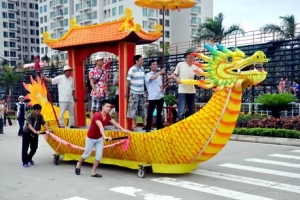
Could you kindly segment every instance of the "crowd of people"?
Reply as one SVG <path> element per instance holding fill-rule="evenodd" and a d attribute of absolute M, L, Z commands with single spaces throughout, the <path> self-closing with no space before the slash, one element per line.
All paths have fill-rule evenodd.
<path fill-rule="evenodd" d="M 283 79 L 285 78 L 282 77 L 279 82 L 278 87 L 278 91 L 279 95 L 281 93 L 289 92 L 295 96 L 297 96 L 297 94 L 300 90 L 300 87 L 297 80 L 294 80 L 291 84 L 291 81 L 287 78 Z"/>

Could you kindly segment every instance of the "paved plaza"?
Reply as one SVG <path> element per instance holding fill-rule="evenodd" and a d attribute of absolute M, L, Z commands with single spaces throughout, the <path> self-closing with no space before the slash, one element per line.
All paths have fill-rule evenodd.
<path fill-rule="evenodd" d="M 17 125 L 15 121 L 13 126 L 4 127 L 5 134 L 0 135 L 0 155 L 1 159 L 0 168 L 0 200 L 22 200 L 26 199 L 35 200 L 96 200 L 100 199 L 107 200 L 179 200 L 222 200 L 227 199 L 252 200 L 298 200 L 300 193 L 300 147 L 292 146 L 253 143 L 234 141 L 230 141 L 224 149 L 214 158 L 200 165 L 193 173 L 181 175 L 157 174 L 148 171 L 145 178 L 137 177 L 137 171 L 109 165 L 100 165 L 98 171 L 104 176 L 100 178 L 94 178 L 90 177 L 91 164 L 83 164 L 81 176 L 75 175 L 74 170 L 75 161 L 60 161 L 59 165 L 53 165 L 53 151 L 41 135 L 39 139 L 39 147 L 34 158 L 35 165 L 28 168 L 23 168 L 21 160 L 21 137 L 17 136 Z"/>

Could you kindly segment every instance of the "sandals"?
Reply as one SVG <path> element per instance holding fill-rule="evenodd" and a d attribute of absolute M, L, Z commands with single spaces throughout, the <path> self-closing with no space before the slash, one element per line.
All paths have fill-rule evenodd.
<path fill-rule="evenodd" d="M 77 161 L 75 164 L 75 173 L 76 175 L 80 175 L 81 169 L 79 168 L 77 168 Z"/>
<path fill-rule="evenodd" d="M 138 131 L 137 127 L 133 127 L 130 129 L 131 130 L 129 131 L 136 132 Z"/>
<path fill-rule="evenodd" d="M 102 175 L 97 173 L 93 175 L 90 176 L 92 177 L 94 177 L 98 178 L 102 177 Z"/>

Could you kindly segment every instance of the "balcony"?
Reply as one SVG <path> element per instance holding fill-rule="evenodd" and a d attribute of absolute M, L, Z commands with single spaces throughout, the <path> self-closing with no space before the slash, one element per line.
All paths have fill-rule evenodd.
<path fill-rule="evenodd" d="M 50 7 L 54 9 L 55 8 L 63 6 L 63 0 L 54 0 L 52 4 L 50 2 Z"/>
<path fill-rule="evenodd" d="M 9 40 L 14 41 L 19 41 L 19 38 L 18 37 L 14 37 L 10 36 L 9 39 Z"/>
<path fill-rule="evenodd" d="M 83 5 L 79 5 L 77 9 L 77 11 L 81 11 L 80 12 L 87 10 L 91 10 L 92 8 L 91 3 L 90 3 Z"/>
<path fill-rule="evenodd" d="M 55 24 L 52 29 L 53 30 L 57 30 L 64 29 L 64 26 L 60 24 Z"/>
<path fill-rule="evenodd" d="M 9 17 L 8 20 L 10 21 L 17 22 L 19 20 L 15 17 Z"/>
<path fill-rule="evenodd" d="M 199 22 L 198 24 L 196 20 L 191 20 L 190 23 L 191 26 L 198 26 L 199 24 Z"/>
<path fill-rule="evenodd" d="M 63 11 L 61 11 L 57 12 L 54 16 L 53 15 L 51 19 L 56 19 L 65 17 L 64 16 Z"/>
<path fill-rule="evenodd" d="M 157 19 L 158 17 L 158 15 L 154 13 L 149 12 L 151 13 L 148 14 L 148 18 L 151 19 Z"/>

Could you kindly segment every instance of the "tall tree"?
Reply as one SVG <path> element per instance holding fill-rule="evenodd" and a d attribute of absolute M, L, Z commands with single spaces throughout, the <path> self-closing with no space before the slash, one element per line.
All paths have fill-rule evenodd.
<path fill-rule="evenodd" d="M 232 25 L 228 28 L 223 27 L 224 14 L 220 13 L 218 15 L 213 18 L 206 18 L 205 22 L 199 25 L 198 31 L 197 35 L 198 35 L 197 41 L 200 42 L 220 43 L 226 37 L 232 34 L 235 34 L 240 33 L 244 34 L 244 31 L 239 25 L 235 24 Z"/>
<path fill-rule="evenodd" d="M 8 96 L 11 97 L 12 93 L 13 85 L 20 80 L 21 80 L 22 76 L 22 75 L 17 73 L 11 68 L 7 65 L 5 65 L 2 70 L 1 74 L 0 75 L 0 85 L 8 88 L 9 93 Z M 9 106 L 10 108 L 10 105 Z"/>
<path fill-rule="evenodd" d="M 300 35 L 299 33 L 297 36 L 296 31 L 296 26 L 297 24 L 294 15 L 289 15 L 285 16 L 281 16 L 279 17 L 282 21 L 280 25 L 272 24 L 267 24 L 260 29 L 262 29 L 264 33 L 275 33 L 276 35 L 276 39 L 282 39 L 280 40 L 289 39 L 293 39 L 298 37 L 299 39 Z"/>

